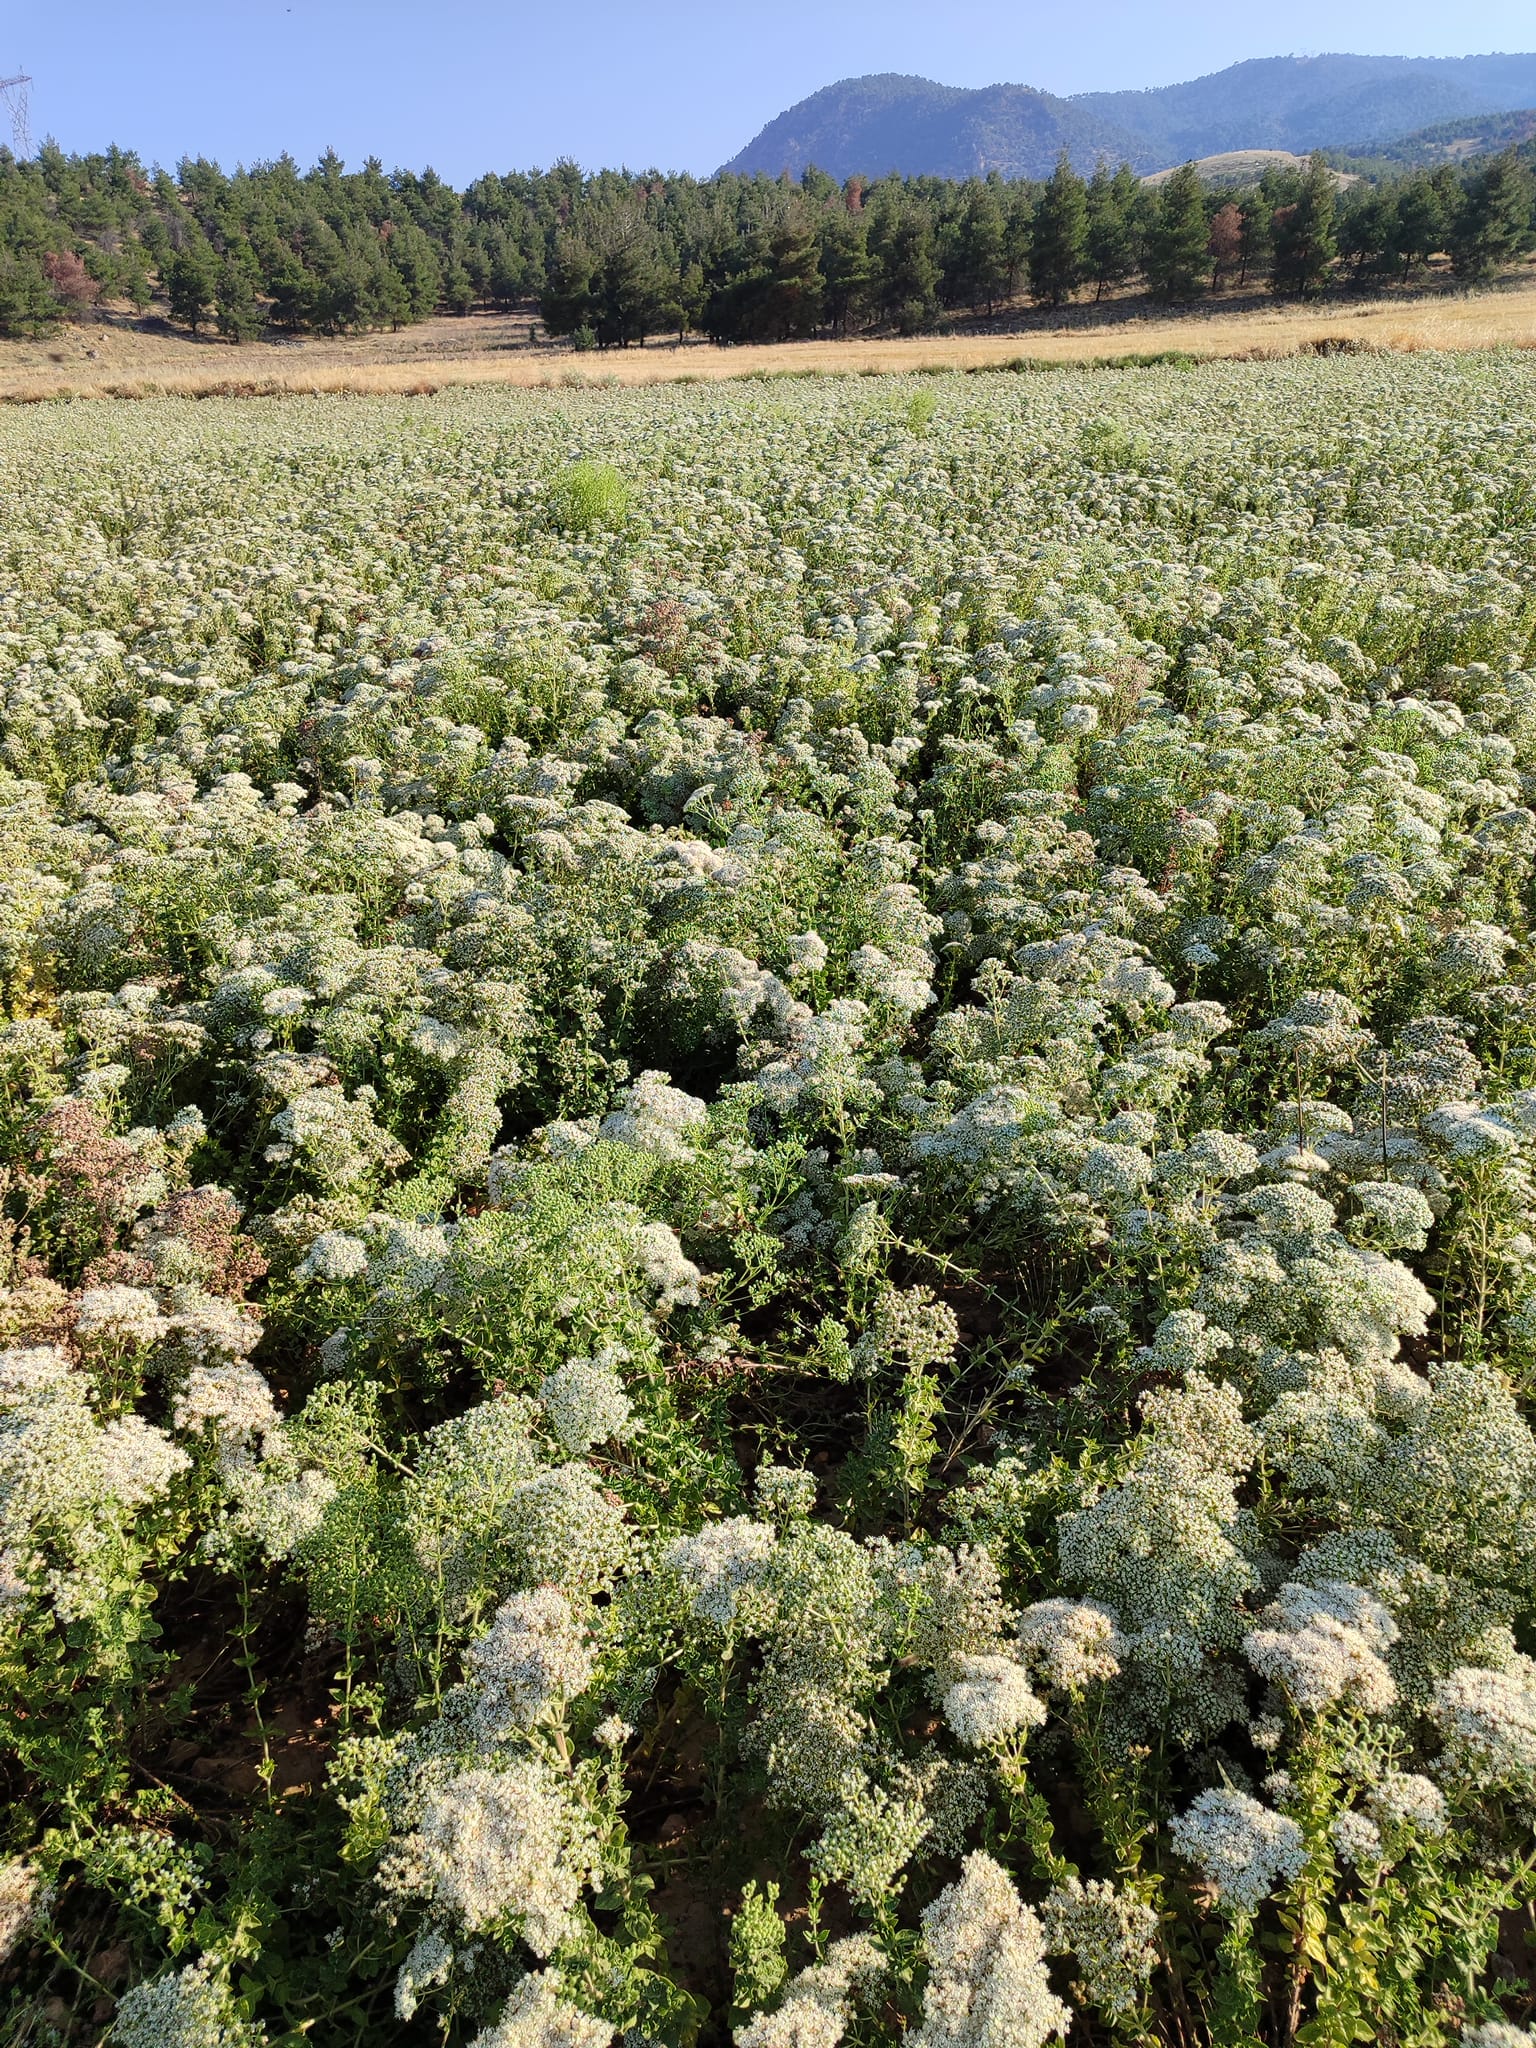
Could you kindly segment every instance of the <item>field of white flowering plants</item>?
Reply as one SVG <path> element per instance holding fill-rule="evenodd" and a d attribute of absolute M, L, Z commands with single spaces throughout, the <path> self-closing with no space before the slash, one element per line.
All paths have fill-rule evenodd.
<path fill-rule="evenodd" d="M 428 2048 L 991 2048 L 1536 2043 L 1536 927 L 1536 358 L 1420 356 L 1096 373 L 12 411 L 0 422 L 0 1853 L 0 2039 L 68 2048 Z"/>

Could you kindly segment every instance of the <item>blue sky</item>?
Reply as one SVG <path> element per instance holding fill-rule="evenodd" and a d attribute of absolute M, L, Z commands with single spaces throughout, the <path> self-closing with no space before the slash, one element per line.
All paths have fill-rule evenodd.
<path fill-rule="evenodd" d="M 306 164 L 329 144 L 350 162 L 375 152 L 388 166 L 429 164 L 457 184 L 485 169 L 529 168 L 569 154 L 583 163 L 711 171 L 787 105 L 843 75 L 880 70 L 915 72 L 963 86 L 1011 79 L 1061 93 L 1163 84 L 1214 70 L 1245 57 L 1331 49 L 1433 56 L 1536 46 L 1536 13 L 1528 0 L 1471 0 L 1453 9 L 1436 0 L 1296 0 L 1281 13 L 1204 0 L 1155 7 L 1117 0 L 1067 7 L 1058 0 L 765 0 L 748 7 L 735 0 L 537 0 L 413 0 L 139 0 L 0 0 L 0 74 L 24 66 L 32 75 L 33 133 L 81 150 L 114 140 L 168 164 L 187 152 L 247 163 L 289 149 Z"/>

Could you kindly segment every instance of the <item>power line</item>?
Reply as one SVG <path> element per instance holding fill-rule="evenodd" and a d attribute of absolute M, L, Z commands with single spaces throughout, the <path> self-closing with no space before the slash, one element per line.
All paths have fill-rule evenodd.
<path fill-rule="evenodd" d="M 7 78 L 0 78 L 0 101 L 10 113 L 13 152 L 20 161 L 31 157 L 31 142 L 28 89 L 33 81 L 28 74 L 17 74 Z"/>

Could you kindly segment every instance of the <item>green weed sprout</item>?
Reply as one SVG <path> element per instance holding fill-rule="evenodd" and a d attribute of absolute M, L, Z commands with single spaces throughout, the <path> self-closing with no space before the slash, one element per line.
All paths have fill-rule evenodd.
<path fill-rule="evenodd" d="M 551 493 L 550 508 L 555 523 L 566 530 L 581 533 L 622 526 L 629 514 L 632 498 L 630 487 L 620 471 L 612 465 L 584 460 L 569 466 L 556 480 Z"/>

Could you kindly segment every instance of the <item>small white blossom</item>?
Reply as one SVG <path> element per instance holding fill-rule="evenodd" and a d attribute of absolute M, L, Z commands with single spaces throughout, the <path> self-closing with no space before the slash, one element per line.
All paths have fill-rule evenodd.
<path fill-rule="evenodd" d="M 558 1972 L 552 1969 L 531 1973 L 518 1985 L 496 2025 L 475 2035 L 470 2048 L 608 2048 L 617 2030 L 613 2025 L 585 2012 L 557 1996 L 561 1980 Z"/>
<path fill-rule="evenodd" d="M 1052 1993 L 1045 1961 L 1044 1934 L 1038 1917 L 1021 1902 L 1007 1873 L 992 1858 L 979 1851 L 965 1857 L 959 1880 L 945 1889 L 922 1915 L 922 1932 L 932 1970 L 924 1994 L 921 2024 L 908 2036 L 913 2048 L 1036 2048 L 1065 2035 L 1071 2019 L 1067 2007 Z"/>
<path fill-rule="evenodd" d="M 663 1566 L 675 1574 L 681 1582 L 693 1614 L 722 1630 L 732 1627 L 743 1595 L 760 1585 L 779 1539 L 773 1526 L 738 1516 L 705 1525 L 697 1534 L 673 1539 L 662 1555 Z"/>
<path fill-rule="evenodd" d="M 1169 1825 L 1174 1848 L 1201 1871 L 1220 1897 L 1242 1911 L 1255 1911 L 1279 1881 L 1297 1877 L 1305 1861 L 1305 1845 L 1301 1829 L 1295 1821 L 1268 1808 L 1246 1794 L 1224 1789 L 1208 1789 Z"/>
<path fill-rule="evenodd" d="M 1021 1656 L 1049 1690 L 1074 1693 L 1095 1682 L 1107 1681 L 1118 1675 L 1125 1646 L 1113 1612 L 1095 1602 L 1050 1598 L 1024 1609 L 1018 1620 L 1017 1640 Z"/>
<path fill-rule="evenodd" d="M 943 1707 L 947 1722 L 960 1741 L 969 1747 L 982 1748 L 1001 1742 L 1019 1731 L 1043 1724 L 1047 1710 L 1031 1688 L 1024 1667 L 1004 1656 L 961 1655 L 954 1660 L 959 1676 L 944 1694 Z"/>
<path fill-rule="evenodd" d="M 628 1355 L 616 1346 L 606 1347 L 591 1358 L 573 1358 L 543 1379 L 537 1398 L 563 1448 L 577 1456 L 599 1444 L 623 1440 L 630 1432 L 631 1406 L 616 1368 Z"/>
<path fill-rule="evenodd" d="M 532 1591 L 512 1595 L 497 1611 L 489 1630 L 468 1649 L 467 1663 L 481 1694 L 477 1709 L 482 1726 L 493 1735 L 508 1726 L 529 1730 L 547 1713 L 581 1694 L 591 1681 L 595 1664 L 591 1644 L 566 1596 L 551 1586 L 542 1586 Z"/>

